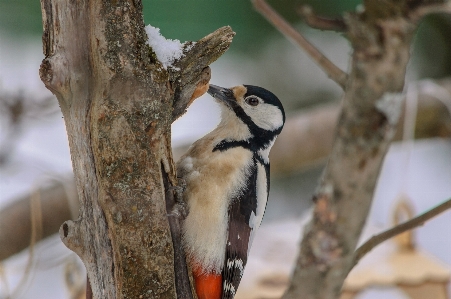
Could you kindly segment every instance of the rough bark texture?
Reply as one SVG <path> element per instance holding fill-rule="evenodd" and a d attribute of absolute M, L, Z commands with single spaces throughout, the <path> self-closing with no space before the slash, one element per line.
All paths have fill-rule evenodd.
<path fill-rule="evenodd" d="M 343 106 L 336 131 L 336 136 L 327 167 L 315 198 L 316 202 L 313 219 L 305 231 L 300 253 L 290 286 L 283 298 L 337 298 L 344 280 L 351 267 L 352 256 L 370 206 L 373 192 L 382 162 L 389 144 L 394 134 L 401 107 L 405 70 L 409 55 L 409 47 L 414 27 L 401 18 L 381 21 L 378 25 L 362 23 L 361 16 L 353 14 L 348 16 L 349 35 L 355 50 L 352 60 L 352 69 L 344 97 Z"/>
<path fill-rule="evenodd" d="M 173 120 L 173 107 L 181 98 L 174 99 L 174 83 L 146 42 L 142 13 L 141 1 L 91 1 L 41 0 L 44 28 L 43 42 L 45 58 L 42 63 L 40 71 L 41 78 L 45 84 L 57 97 L 65 119 L 80 204 L 80 217 L 75 221 L 66 221 L 60 228 L 61 238 L 66 245 L 80 256 L 86 267 L 94 298 L 176 298 L 174 278 L 174 254 L 166 212 L 165 193 L 162 176 L 167 176 L 169 185 L 176 185 L 175 173 L 170 144 L 170 127 Z M 196 66 L 197 72 L 191 72 L 187 79 L 187 88 L 194 90 L 200 81 L 205 81 L 205 77 L 197 78 L 204 69 L 227 49 L 233 35 L 231 28 L 227 27 L 213 35 L 218 42 L 212 42 L 209 48 L 203 48 L 203 53 L 207 58 L 198 63 L 190 51 L 185 51 L 185 59 Z M 184 75 L 182 68 L 179 78 Z M 191 98 L 189 92 L 184 95 Z"/>
<path fill-rule="evenodd" d="M 234 34 L 229 27 L 223 27 L 210 34 L 203 38 L 194 44 L 190 44 L 190 56 L 185 56 L 173 64 L 175 68 L 169 71 L 171 83 L 173 81 L 173 88 L 175 92 L 174 98 L 173 121 L 186 112 L 186 108 L 191 104 L 194 99 L 200 95 L 196 89 L 206 85 L 209 81 L 211 74 L 210 68 L 206 67 L 219 57 L 222 53 L 226 51 Z M 173 71 L 176 69 L 181 69 L 181 71 Z M 206 88 L 203 92 L 205 94 Z"/>
<path fill-rule="evenodd" d="M 376 4 L 372 1 L 365 1 L 365 11 L 360 13 L 349 13 L 345 18 L 347 26 L 347 35 L 353 48 L 351 71 L 345 89 L 342 109 L 338 122 L 335 139 L 330 157 L 317 192 L 314 197 L 315 207 L 312 220 L 305 230 L 300 252 L 290 285 L 283 298 L 287 299 L 296 298 L 311 299 L 338 298 L 344 280 L 353 266 L 354 251 L 369 210 L 378 175 L 389 144 L 394 136 L 396 127 L 401 113 L 405 72 L 408 60 L 411 41 L 417 24 L 410 17 L 411 9 L 420 7 L 423 1 L 388 1 Z"/>

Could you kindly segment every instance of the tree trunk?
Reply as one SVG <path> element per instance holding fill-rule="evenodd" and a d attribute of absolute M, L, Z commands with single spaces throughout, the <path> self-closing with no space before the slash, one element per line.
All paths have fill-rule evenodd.
<path fill-rule="evenodd" d="M 189 294 L 176 294 L 174 275 L 174 253 L 166 208 L 164 180 L 168 181 L 168 187 L 177 185 L 170 141 L 170 130 L 172 121 L 184 112 L 197 86 L 207 84 L 209 79 L 208 65 L 226 51 L 234 34 L 227 26 L 201 40 L 193 46 L 185 49 L 184 54 L 174 69 L 166 70 L 157 59 L 155 54 L 146 43 L 147 39 L 144 29 L 141 1 L 41 0 L 44 28 L 43 41 L 45 58 L 41 64 L 40 75 L 43 82 L 57 97 L 65 119 L 77 189 L 80 202 L 80 217 L 75 221 L 67 221 L 60 227 L 60 235 L 65 245 L 79 255 L 86 267 L 94 298 L 181 298 Z"/>
<path fill-rule="evenodd" d="M 360 12 L 347 14 L 344 19 L 347 36 L 352 45 L 353 50 L 350 73 L 345 84 L 342 108 L 338 121 L 335 138 L 329 160 L 314 198 L 315 206 L 311 223 L 305 229 L 299 255 L 289 288 L 284 295 L 284 299 L 300 298 L 305 299 L 328 299 L 339 298 L 344 280 L 354 265 L 355 251 L 358 240 L 369 211 L 378 176 L 388 147 L 394 136 L 401 112 L 406 67 L 410 57 L 410 45 L 420 18 L 426 13 L 446 8 L 450 10 L 450 2 L 442 1 L 398 1 L 384 0 L 379 2 L 371 1 L 364 1 L 365 9 Z"/>

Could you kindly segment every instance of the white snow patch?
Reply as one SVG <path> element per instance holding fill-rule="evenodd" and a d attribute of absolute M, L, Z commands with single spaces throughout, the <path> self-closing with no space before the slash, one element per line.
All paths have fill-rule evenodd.
<path fill-rule="evenodd" d="M 378 110 L 383 113 L 387 117 L 388 121 L 391 125 L 396 125 L 400 116 L 404 95 L 403 93 L 393 93 L 387 92 L 377 101 L 375 105 Z"/>
<path fill-rule="evenodd" d="M 159 27 L 158 29 L 148 24 L 145 28 L 148 38 L 147 44 L 151 46 L 156 55 L 158 59 L 162 64 L 165 69 L 168 67 L 172 67 L 172 64 L 183 56 L 183 48 L 185 44 L 180 42 L 179 40 L 175 40 L 167 39 L 161 35 Z M 188 46 L 187 50 L 195 44 L 193 43 Z"/>

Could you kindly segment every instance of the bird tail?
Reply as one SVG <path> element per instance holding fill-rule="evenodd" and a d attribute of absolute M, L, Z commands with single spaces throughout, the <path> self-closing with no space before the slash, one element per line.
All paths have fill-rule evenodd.
<path fill-rule="evenodd" d="M 193 267 L 193 276 L 195 284 L 196 294 L 197 292 L 198 299 L 221 299 L 222 293 L 222 275 L 213 273 L 204 273 L 201 267 Z"/>

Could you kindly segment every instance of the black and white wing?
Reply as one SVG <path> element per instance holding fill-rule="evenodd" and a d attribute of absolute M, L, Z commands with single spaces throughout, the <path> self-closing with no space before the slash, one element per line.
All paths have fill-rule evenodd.
<path fill-rule="evenodd" d="M 233 299 L 241 280 L 243 274 L 252 240 L 252 231 L 254 228 L 258 205 L 264 205 L 258 209 L 264 211 L 266 204 L 267 196 L 267 192 L 264 192 L 265 200 L 259 200 L 257 187 L 258 181 L 258 167 L 255 162 L 249 172 L 248 180 L 243 191 L 233 199 L 228 212 L 229 221 L 228 226 L 228 239 L 226 245 L 225 261 L 222 272 L 223 286 L 222 299 Z M 267 173 L 264 170 L 265 182 Z"/>

